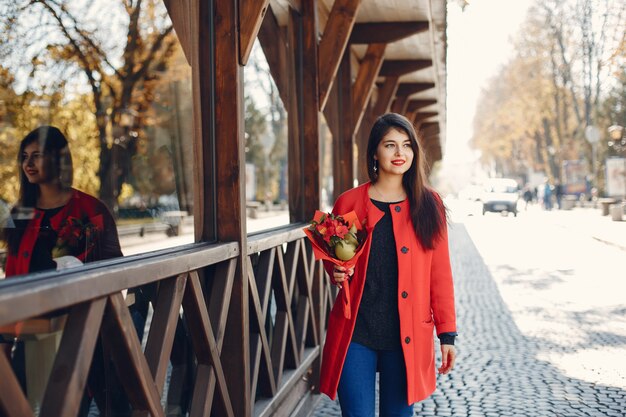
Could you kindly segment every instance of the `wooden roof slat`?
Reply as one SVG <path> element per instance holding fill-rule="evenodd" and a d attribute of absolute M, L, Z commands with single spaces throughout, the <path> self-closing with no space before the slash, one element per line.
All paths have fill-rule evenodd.
<path fill-rule="evenodd" d="M 406 111 L 410 113 L 414 112 L 424 107 L 426 107 L 437 103 L 437 99 L 424 99 L 420 100 L 410 100 L 408 103 Z"/>
<path fill-rule="evenodd" d="M 350 37 L 350 43 L 355 44 L 384 43 L 391 43 L 424 31 L 428 30 L 429 26 L 429 22 L 425 21 L 420 21 L 416 22 L 379 22 L 359 23 L 355 24 Z"/>
<path fill-rule="evenodd" d="M 423 69 L 428 68 L 432 66 L 432 60 L 428 59 L 418 59 L 416 60 L 386 60 L 383 65 L 380 71 L 380 76 L 399 76 Z"/>
<path fill-rule="evenodd" d="M 375 43 L 368 46 L 367 51 L 360 65 L 357 77 L 353 90 L 353 124 L 354 122 L 353 132 L 357 131 L 364 113 L 377 77 L 383 64 L 384 54 L 387 44 L 381 44 Z"/>
<path fill-rule="evenodd" d="M 415 115 L 414 119 L 414 123 L 417 124 L 422 122 L 422 121 L 432 117 L 438 116 L 438 112 L 417 112 Z"/>
<path fill-rule="evenodd" d="M 188 63 L 191 63 L 191 36 L 190 13 L 190 1 L 163 0 L 165 5 L 184 54 Z"/>
<path fill-rule="evenodd" d="M 408 101 L 408 96 L 400 96 L 398 95 L 392 104 L 391 111 L 400 114 L 404 114 L 406 111 L 406 109 Z"/>
<path fill-rule="evenodd" d="M 397 95 L 402 96 L 408 96 L 431 89 L 435 87 L 435 83 L 417 82 L 410 83 L 401 83 L 398 87 Z"/>
<path fill-rule="evenodd" d="M 392 77 L 387 77 L 384 84 L 379 90 L 378 98 L 374 107 L 374 114 L 379 115 L 386 113 L 389 109 L 389 108 L 398 88 L 398 84 L 399 78 L 397 75 Z"/>
<path fill-rule="evenodd" d="M 243 0 L 239 0 L 239 9 L 240 7 L 239 22 L 240 29 L 239 31 L 240 61 L 241 65 L 246 65 L 254 43 L 269 5 L 269 0 L 259 0 L 255 1 Z"/>
<path fill-rule="evenodd" d="M 356 14 L 361 3 L 361 0 L 335 0 L 321 40 L 319 44 L 318 60 L 319 70 L 319 100 L 320 110 L 324 109 L 331 88 L 337 73 L 338 68 L 343 54 L 346 49 L 351 32 L 356 19 Z"/>

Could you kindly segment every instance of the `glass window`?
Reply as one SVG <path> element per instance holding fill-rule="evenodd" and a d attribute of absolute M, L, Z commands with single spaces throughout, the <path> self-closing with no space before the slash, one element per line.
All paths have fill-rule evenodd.
<path fill-rule="evenodd" d="M 244 87 L 246 155 L 246 183 L 247 229 L 249 233 L 281 226 L 289 223 L 288 195 L 288 136 L 287 111 L 280 97 L 278 88 L 270 72 L 270 68 L 259 42 L 256 40 L 247 65 L 244 70 Z"/>
<path fill-rule="evenodd" d="M 320 202 L 321 210 L 327 212 L 331 211 L 334 204 L 333 192 L 334 188 L 333 169 L 333 137 L 331 131 L 323 114 L 320 112 L 320 163 L 321 193 Z"/>
<path fill-rule="evenodd" d="M 48 258 L 64 252 L 83 262 L 152 251 L 193 241 L 193 177 L 191 73 L 162 0 L 148 0 L 125 7 L 122 1 L 95 0 L 90 2 L 71 1 L 7 2 L 0 9 L 0 57 L 0 217 L 4 237 L 0 255 L 0 275 L 32 272 L 38 268 L 48 269 L 55 264 L 38 265 L 23 263 L 16 267 L 9 248 L 25 252 L 48 253 Z M 52 232 L 44 240 L 39 234 L 25 238 L 24 229 L 38 214 L 46 215 L 35 227 Z M 62 236 L 68 229 L 78 230 L 82 240 L 78 243 L 69 241 Z M 92 225 L 96 231 L 96 242 L 84 243 Z M 67 226 L 70 218 L 78 218 L 80 225 Z M 137 20 L 130 18 L 136 7 L 140 7 Z M 30 131 L 37 139 L 25 143 Z M 80 196 L 81 204 L 75 205 L 75 195 Z M 60 252 L 60 246 L 76 246 Z M 94 210 L 103 216 L 93 217 Z"/>

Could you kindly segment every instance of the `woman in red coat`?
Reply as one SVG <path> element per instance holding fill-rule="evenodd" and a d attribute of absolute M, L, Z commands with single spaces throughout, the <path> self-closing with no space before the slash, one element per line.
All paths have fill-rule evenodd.
<path fill-rule="evenodd" d="M 42 126 L 32 131 L 21 141 L 18 156 L 20 168 L 20 182 L 19 199 L 12 212 L 12 224 L 3 231 L 7 249 L 7 256 L 5 268 L 7 277 L 54 269 L 58 266 L 54 259 L 63 256 L 72 256 L 83 262 L 107 259 L 122 256 L 117 231 L 114 220 L 106 206 L 96 198 L 71 187 L 73 176 L 72 161 L 67 140 L 60 130 L 51 126 Z"/>
<path fill-rule="evenodd" d="M 333 209 L 334 214 L 344 214 L 354 210 L 360 220 L 364 220 L 369 237 L 363 253 L 352 270 L 337 268 L 329 263 L 325 266 L 338 286 L 346 279 L 350 280 L 350 319 L 344 315 L 342 303 L 336 303 L 330 315 L 322 361 L 320 389 L 332 399 L 338 394 L 343 416 L 366 417 L 375 415 L 375 390 L 376 372 L 380 373 L 379 416 L 412 416 L 414 403 L 427 397 L 435 390 L 434 327 L 440 339 L 442 358 L 438 373 L 445 374 L 452 370 L 455 360 L 454 340 L 456 329 L 453 283 L 449 257 L 445 206 L 439 196 L 426 186 L 424 168 L 425 160 L 412 124 L 403 116 L 389 112 L 378 118 L 371 130 L 367 152 L 368 173 L 371 181 L 344 193 L 338 198 Z"/>

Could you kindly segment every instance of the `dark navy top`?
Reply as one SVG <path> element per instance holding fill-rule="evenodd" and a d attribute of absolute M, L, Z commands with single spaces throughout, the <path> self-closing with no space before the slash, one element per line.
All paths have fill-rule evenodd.
<path fill-rule="evenodd" d="M 372 241 L 362 298 L 356 320 L 352 341 L 375 350 L 395 350 L 401 348 L 400 324 L 398 309 L 398 265 L 396 245 L 390 211 L 390 204 L 395 204 L 399 202 L 382 202 L 371 199 L 372 203 L 385 214 L 376 224 L 371 237 Z M 456 333 L 443 333 L 439 335 L 442 344 L 454 344 Z"/>
<path fill-rule="evenodd" d="M 370 253 L 363 293 L 356 320 L 352 341 L 375 350 L 393 350 L 401 348 L 400 326 L 397 295 L 398 291 L 398 265 L 395 240 L 390 210 L 390 203 L 372 200 L 373 204 L 385 214 L 377 223 L 372 232 Z"/>

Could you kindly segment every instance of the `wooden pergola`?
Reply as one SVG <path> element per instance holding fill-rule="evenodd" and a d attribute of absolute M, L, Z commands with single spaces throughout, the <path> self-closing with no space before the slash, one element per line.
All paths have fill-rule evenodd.
<path fill-rule="evenodd" d="M 69 311 L 61 344 L 41 406 L 41 416 L 76 416 L 97 340 L 100 335 L 135 414 L 161 416 L 177 406 L 195 416 L 259 416 L 303 414 L 316 403 L 321 350 L 326 322 L 335 294 L 320 263 L 315 261 L 301 229 L 320 203 L 320 121 L 323 114 L 333 136 L 333 174 L 335 194 L 351 187 L 354 179 L 365 180 L 363 154 L 372 120 L 388 110 L 405 114 L 418 128 L 429 162 L 440 160 L 445 141 L 446 1 L 421 0 L 164 0 L 192 71 L 194 118 L 194 196 L 195 244 L 93 264 L 76 271 L 41 274 L 0 283 L 0 326 L 61 309 Z M 248 237 L 246 230 L 243 71 L 257 36 L 288 113 L 289 193 L 290 226 Z M 0 416 L 32 416 L 32 411 L 5 356 L 0 354 Z M 122 289 L 141 287 L 149 295 L 154 314 L 143 350 L 121 293 Z M 160 400 L 167 385 L 166 408 Z M 185 329 L 184 337 L 177 336 L 176 329 Z M 272 298 L 277 311 L 269 311 Z"/>

